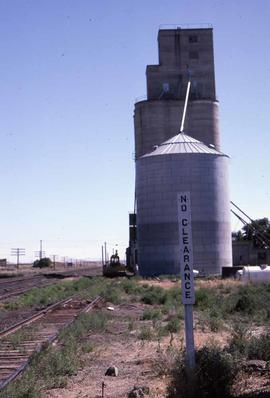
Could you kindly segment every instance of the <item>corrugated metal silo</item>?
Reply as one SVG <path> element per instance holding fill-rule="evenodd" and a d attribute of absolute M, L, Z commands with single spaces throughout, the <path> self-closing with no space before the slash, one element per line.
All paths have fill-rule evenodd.
<path fill-rule="evenodd" d="M 228 188 L 228 156 L 183 133 L 181 133 L 160 145 L 154 151 L 139 158 L 136 163 L 137 226 L 138 230 L 138 261 L 140 274 L 146 276 L 165 274 L 178 274 L 180 269 L 179 258 L 179 242 L 177 216 L 177 193 L 183 191 L 190 191 L 191 195 L 194 260 L 194 268 L 207 275 L 212 274 L 221 274 L 221 266 L 232 266 L 230 215 Z"/>

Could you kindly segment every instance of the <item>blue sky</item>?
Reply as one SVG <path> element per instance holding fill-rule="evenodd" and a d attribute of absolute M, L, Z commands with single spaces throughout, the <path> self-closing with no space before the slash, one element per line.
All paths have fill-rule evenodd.
<path fill-rule="evenodd" d="M 269 26 L 270 4 L 267 0 L 249 1 L 188 0 L 182 1 L 76 0 L 0 0 L 0 47 L 1 53 L 0 76 L 0 138 L 1 146 L 0 169 L 1 192 L 0 207 L 0 257 L 9 257 L 11 247 L 25 247 L 27 258 L 32 259 L 42 238 L 46 253 L 77 258 L 99 258 L 101 245 L 106 239 L 110 251 L 117 243 L 122 257 L 128 241 L 128 212 L 133 209 L 134 183 L 134 162 L 133 115 L 135 99 L 146 93 L 145 69 L 147 64 L 158 63 L 157 42 L 158 29 L 161 24 L 212 23 L 214 27 L 214 38 L 217 94 L 220 101 L 221 117 L 222 150 L 231 156 L 230 178 L 231 198 L 254 218 L 269 216 L 270 183 L 269 160 L 269 101 L 270 43 Z M 239 229 L 242 225 L 233 220 L 232 229 Z"/>

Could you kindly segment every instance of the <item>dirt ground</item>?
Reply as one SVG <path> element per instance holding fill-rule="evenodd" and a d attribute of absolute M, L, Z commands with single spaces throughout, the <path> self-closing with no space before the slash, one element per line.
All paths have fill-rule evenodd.
<path fill-rule="evenodd" d="M 85 354 L 85 366 L 79 371 L 77 375 L 70 378 L 66 387 L 50 390 L 45 393 L 46 398 L 102 398 L 102 383 L 105 382 L 104 397 L 117 398 L 126 398 L 128 394 L 135 386 L 140 387 L 144 386 L 149 388 L 149 398 L 164 398 L 169 381 L 169 370 L 173 362 L 173 353 L 183 347 L 184 339 L 184 327 L 183 323 L 179 333 L 174 335 L 174 339 L 170 342 L 170 336 L 163 337 L 160 342 L 155 340 L 145 341 L 138 339 L 138 334 L 144 324 L 152 321 L 141 321 L 140 318 L 146 306 L 141 303 L 114 305 L 107 303 L 107 307 L 103 311 L 110 312 L 112 318 L 108 323 L 104 332 L 100 334 L 90 334 L 87 339 L 94 347 L 93 353 Z M 270 395 L 270 383 L 269 374 L 243 372 L 236 382 L 237 397 L 241 393 L 244 398 L 248 394 L 253 393 L 266 391 Z M 230 331 L 225 329 L 215 334 L 206 328 L 202 328 L 202 324 L 195 316 L 194 323 L 196 348 L 215 343 L 221 346 L 226 345 L 230 335 Z M 167 290 L 180 282 L 174 280 L 150 280 L 141 282 L 157 286 L 161 286 Z M 116 366 L 119 370 L 119 375 L 115 377 L 104 376 L 109 366 Z M 224 281 L 224 285 L 238 285 L 235 281 Z M 209 287 L 213 287 L 221 281 L 209 281 Z M 108 306 L 114 307 L 114 311 L 109 311 Z M 207 281 L 202 283 L 206 287 Z M 130 328 L 131 322 L 133 326 Z"/>
<path fill-rule="evenodd" d="M 125 305 L 114 306 L 114 311 L 111 312 L 113 318 L 108 324 L 103 334 L 92 334 L 88 336 L 88 340 L 94 345 L 94 352 L 86 355 L 86 366 L 75 376 L 70 379 L 66 388 L 50 390 L 46 393 L 46 398 L 94 398 L 101 397 L 102 382 L 106 384 L 104 397 L 117 398 L 126 398 L 128 393 L 135 386 L 141 387 L 144 386 L 149 387 L 150 393 L 149 398 L 160 398 L 166 396 L 166 389 L 169 379 L 167 371 L 172 364 L 173 353 L 183 345 L 183 328 L 179 335 L 175 335 L 173 342 L 170 345 L 170 337 L 164 337 L 160 343 L 157 341 L 141 341 L 137 339 L 138 329 L 142 327 L 142 321 L 138 321 L 145 307 L 143 304 Z M 195 337 L 195 342 L 197 347 L 213 341 L 213 337 L 211 333 L 204 332 L 197 330 Z M 105 376 L 105 372 L 109 366 L 115 366 L 119 369 L 119 373 L 118 377 L 113 377 Z M 224 332 L 218 335 L 214 340 L 224 345 L 228 335 Z M 135 320 L 136 327 L 130 331 L 129 327 L 130 317 Z"/>
<path fill-rule="evenodd" d="M 157 342 L 151 341 L 138 341 L 136 334 L 136 329 L 130 331 L 129 326 L 130 318 L 138 319 L 143 312 L 143 305 L 124 305 L 114 306 L 114 311 L 111 312 L 112 316 L 112 320 L 108 322 L 105 332 L 101 334 L 92 334 L 88 336 L 88 340 L 95 346 L 93 353 L 86 354 L 86 365 L 76 376 L 71 378 L 66 388 L 51 390 L 46 393 L 46 398 L 92 398 L 101 397 L 102 382 L 106 383 L 104 397 L 117 398 L 126 397 L 128 392 L 132 390 L 134 386 L 146 386 L 150 388 L 151 397 L 164 397 L 166 386 L 166 376 L 157 377 L 158 369 L 154 369 L 162 360 L 162 355 L 158 350 Z M 105 376 L 106 369 L 111 366 L 116 366 L 120 374 L 116 377 Z"/>

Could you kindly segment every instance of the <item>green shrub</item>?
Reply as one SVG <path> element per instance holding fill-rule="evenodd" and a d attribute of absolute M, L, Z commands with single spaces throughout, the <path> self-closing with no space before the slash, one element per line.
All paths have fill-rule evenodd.
<path fill-rule="evenodd" d="M 0 391 L 0 398 L 40 398 L 41 396 L 41 388 L 40 384 L 35 381 L 32 377 L 32 371 L 31 373 L 28 371 L 27 375 L 24 374 L 22 379 L 21 377 L 20 382 L 18 382 L 19 379 L 15 380 L 15 382 L 9 384 L 4 390 Z"/>
<path fill-rule="evenodd" d="M 214 293 L 213 290 L 212 290 L 208 288 L 201 288 L 196 290 L 195 300 L 195 308 L 199 309 L 200 310 L 206 310 L 213 307 L 215 304 L 216 306 L 216 298 Z"/>
<path fill-rule="evenodd" d="M 270 361 L 270 335 L 268 334 L 263 334 L 257 337 L 255 336 L 251 337 L 247 346 L 246 353 L 248 359 L 256 359 L 261 360 Z"/>
<path fill-rule="evenodd" d="M 143 293 L 141 300 L 143 303 L 151 305 L 158 304 L 165 304 L 167 297 L 166 291 L 163 288 L 151 286 L 150 288 Z"/>
<path fill-rule="evenodd" d="M 20 344 L 26 341 L 33 340 L 35 339 L 35 334 L 38 330 L 38 328 L 37 326 L 29 325 L 31 326 L 27 326 L 24 328 L 20 329 L 16 332 L 10 335 L 7 339 L 14 349 Z"/>
<path fill-rule="evenodd" d="M 219 317 L 215 317 L 210 315 L 208 323 L 209 323 L 209 327 L 212 332 L 216 332 L 220 331 L 223 325 L 222 321 Z"/>
<path fill-rule="evenodd" d="M 52 267 L 53 264 L 51 260 L 49 259 L 51 258 L 43 258 L 35 261 L 34 260 L 33 267 L 38 268 Z"/>
<path fill-rule="evenodd" d="M 168 325 L 164 326 L 163 326 L 161 322 L 158 321 L 155 326 L 156 337 L 159 342 L 162 338 L 162 337 L 167 336 L 169 332 L 167 328 L 165 327 Z"/>
<path fill-rule="evenodd" d="M 234 362 L 233 357 L 229 354 L 217 347 L 205 347 L 197 351 L 196 356 L 196 380 L 198 384 L 198 392 L 203 391 L 202 397 L 229 397 L 231 388 L 236 375 L 237 366 Z"/>
<path fill-rule="evenodd" d="M 93 351 L 94 349 L 93 343 L 87 341 L 83 344 L 82 348 L 82 352 L 85 353 L 89 353 Z"/>
<path fill-rule="evenodd" d="M 109 315 L 102 312 L 93 312 L 88 314 L 81 314 L 77 317 L 76 322 L 73 322 L 69 327 L 64 329 L 60 334 L 60 338 L 64 341 L 72 341 L 73 339 L 77 341 L 87 334 L 90 331 L 95 332 L 99 332 L 104 330 Z"/>
<path fill-rule="evenodd" d="M 140 294 L 142 291 L 143 289 L 144 288 L 137 283 L 137 278 L 129 279 L 123 278 L 120 285 L 122 290 L 127 294 Z"/>
<path fill-rule="evenodd" d="M 234 313 L 242 315 L 246 317 L 252 317 L 254 321 L 263 322 L 270 319 L 270 310 L 265 309 L 265 303 L 270 301 L 270 290 L 268 285 L 262 284 L 246 284 L 248 285 L 241 286 L 226 299 L 223 303 L 223 310 L 225 314 L 232 314 Z"/>
<path fill-rule="evenodd" d="M 167 392 L 167 398 L 228 398 L 231 394 L 231 388 L 237 373 L 237 367 L 234 362 L 232 356 L 217 347 L 204 347 L 196 351 L 196 364 L 193 377 L 191 382 L 188 381 L 187 370 L 185 364 L 185 358 L 181 354 L 177 359 L 172 372 L 172 379 Z"/>
<path fill-rule="evenodd" d="M 138 337 L 139 339 L 144 341 L 146 340 L 150 340 L 154 337 L 153 334 L 152 330 L 151 328 L 147 326 L 143 326 L 139 333 Z"/>
<path fill-rule="evenodd" d="M 247 346 L 248 345 L 247 330 L 246 326 L 240 323 L 235 323 L 234 327 L 233 325 L 233 330 L 232 337 L 227 348 L 227 351 L 235 356 L 240 356 L 240 357 L 245 355 Z"/>
<path fill-rule="evenodd" d="M 70 376 L 76 374 L 77 370 L 80 365 L 80 359 L 76 352 L 70 347 L 66 347 L 61 350 L 54 350 L 50 348 L 44 355 L 42 362 L 43 366 L 39 366 L 40 370 L 47 381 L 51 380 L 52 387 L 56 385 L 56 377 L 63 376 Z M 63 381 L 61 379 L 61 384 Z"/>
<path fill-rule="evenodd" d="M 219 310 L 218 307 L 214 306 L 214 307 L 210 309 L 208 316 L 208 325 L 211 331 L 213 332 L 217 332 L 222 328 L 223 324 L 220 308 Z"/>
<path fill-rule="evenodd" d="M 180 322 L 178 318 L 177 317 L 173 317 L 175 318 L 170 319 L 166 326 L 166 330 L 170 333 L 177 333 L 180 329 Z"/>
<path fill-rule="evenodd" d="M 142 320 L 156 320 L 161 319 L 162 315 L 161 310 L 157 308 L 146 308 L 143 313 L 141 317 Z"/>
<path fill-rule="evenodd" d="M 180 284 L 179 286 L 175 286 L 171 288 L 166 291 L 167 295 L 167 303 L 168 303 L 172 304 L 177 305 L 181 304 L 182 301 L 181 296 L 181 291 Z"/>
<path fill-rule="evenodd" d="M 235 304 L 235 308 L 234 308 L 236 312 L 241 312 L 251 315 L 249 314 L 253 314 L 256 308 L 256 305 L 255 300 L 253 296 L 247 292 L 240 291 L 238 294 L 238 296 L 237 300 Z"/>
<path fill-rule="evenodd" d="M 106 301 L 114 304 L 118 304 L 121 303 L 122 293 L 122 292 L 119 286 L 112 285 L 108 285 L 100 292 L 101 296 L 103 296 Z"/>

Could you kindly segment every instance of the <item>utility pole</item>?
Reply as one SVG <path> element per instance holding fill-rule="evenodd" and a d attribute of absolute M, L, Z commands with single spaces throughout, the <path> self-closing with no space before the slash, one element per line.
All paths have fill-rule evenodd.
<path fill-rule="evenodd" d="M 42 258 L 42 240 L 40 240 L 40 244 L 39 257 L 40 261 Z"/>
<path fill-rule="evenodd" d="M 20 256 L 24 256 L 25 254 L 25 249 L 23 248 L 12 248 L 11 251 L 11 256 L 16 256 L 17 258 L 17 268 L 19 268 L 20 260 Z"/>
<path fill-rule="evenodd" d="M 105 264 L 107 261 L 107 242 L 104 242 L 104 246 L 105 256 Z"/>
<path fill-rule="evenodd" d="M 102 266 L 104 266 L 104 249 L 103 244 L 101 248 L 102 248 Z"/>
<path fill-rule="evenodd" d="M 38 251 L 35 251 L 35 257 L 38 257 L 40 261 L 41 260 L 42 260 L 43 257 L 45 257 L 45 250 L 44 252 L 42 248 L 43 244 L 42 240 L 40 240 L 40 247 Z"/>
<path fill-rule="evenodd" d="M 50 256 L 51 258 L 52 256 L 53 261 L 53 265 L 55 271 L 56 268 L 56 259 L 58 256 L 54 254 Z"/>

